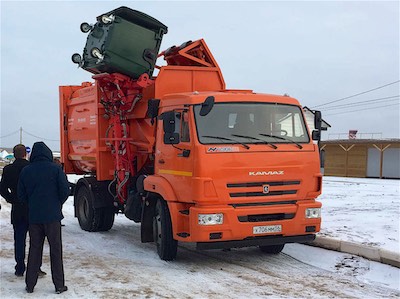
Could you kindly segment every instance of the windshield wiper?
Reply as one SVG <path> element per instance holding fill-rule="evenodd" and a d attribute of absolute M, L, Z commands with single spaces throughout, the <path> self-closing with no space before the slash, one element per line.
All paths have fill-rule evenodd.
<path fill-rule="evenodd" d="M 261 144 L 266 144 L 272 147 L 272 148 L 277 149 L 277 146 L 274 144 L 270 143 L 265 140 L 251 136 L 241 135 L 235 134 L 231 134 L 232 136 L 237 137 L 246 138 L 254 140 L 260 141 L 263 143 Z"/>
<path fill-rule="evenodd" d="M 265 134 L 260 133 L 259 135 L 269 137 L 278 139 L 282 140 L 287 141 L 294 144 L 300 149 L 304 148 L 303 147 L 302 145 L 294 141 L 287 138 L 281 137 L 282 136 L 277 136 L 273 135 Z"/>
<path fill-rule="evenodd" d="M 201 137 L 217 139 L 221 140 L 232 141 L 232 142 L 240 144 L 247 149 L 250 149 L 250 147 L 246 144 L 236 140 L 224 137 L 218 136 L 203 135 L 202 137 L 201 135 Z"/>

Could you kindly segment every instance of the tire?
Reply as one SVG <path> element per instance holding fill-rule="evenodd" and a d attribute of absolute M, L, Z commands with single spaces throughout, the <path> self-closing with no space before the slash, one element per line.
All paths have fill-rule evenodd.
<path fill-rule="evenodd" d="M 285 245 L 286 244 L 279 244 L 277 245 L 263 246 L 259 246 L 262 252 L 269 254 L 279 254 L 283 249 Z"/>
<path fill-rule="evenodd" d="M 111 229 L 113 225 L 115 217 L 115 213 L 113 208 L 103 208 L 97 210 L 102 210 L 101 212 L 102 216 L 100 217 L 101 219 L 101 223 L 99 226 L 98 232 L 99 231 L 107 231 Z"/>
<path fill-rule="evenodd" d="M 175 259 L 177 254 L 177 241 L 173 239 L 172 224 L 170 215 L 168 207 L 166 202 L 162 199 L 158 199 L 155 207 L 155 211 L 153 219 L 153 231 L 154 241 L 156 244 L 157 252 L 161 260 L 170 261 Z"/>
<path fill-rule="evenodd" d="M 114 210 L 109 208 L 102 208 L 94 209 L 94 197 L 91 191 L 87 186 L 83 184 L 79 188 L 76 195 L 77 211 L 77 216 L 80 226 L 83 230 L 92 232 L 99 231 L 105 231 L 110 230 L 112 226 L 114 221 Z"/>

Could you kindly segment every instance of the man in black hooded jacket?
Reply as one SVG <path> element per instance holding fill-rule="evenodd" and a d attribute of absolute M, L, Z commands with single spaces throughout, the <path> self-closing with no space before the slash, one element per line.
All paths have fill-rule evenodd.
<path fill-rule="evenodd" d="M 61 167 L 53 162 L 53 156 L 51 150 L 42 142 L 36 142 L 33 146 L 30 158 L 30 164 L 22 170 L 18 184 L 18 194 L 19 200 L 28 204 L 29 216 L 29 226 L 30 244 L 26 277 L 26 292 L 32 293 L 37 282 L 38 276 L 38 271 L 42 262 L 44 239 L 47 237 L 50 249 L 50 256 L 52 279 L 55 286 L 56 293 L 61 293 L 68 290 L 65 285 L 62 254 L 61 225 L 61 219 L 63 219 L 62 206 L 68 197 L 70 192 L 69 185 L 66 176 Z"/>

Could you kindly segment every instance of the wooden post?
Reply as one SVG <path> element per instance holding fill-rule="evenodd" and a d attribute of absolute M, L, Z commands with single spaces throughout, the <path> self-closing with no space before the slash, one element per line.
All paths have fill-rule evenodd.
<path fill-rule="evenodd" d="M 347 178 L 348 174 L 348 152 L 356 145 L 354 144 L 353 144 L 347 148 L 344 146 L 340 144 L 339 145 L 345 152 L 345 175 Z"/>
<path fill-rule="evenodd" d="M 378 146 L 374 144 L 373 145 L 379 152 L 380 150 L 380 177 L 382 180 L 383 174 L 383 165 L 384 151 L 392 145 L 390 144 L 389 144 L 384 147 L 383 148 L 383 144 L 381 144 Z"/>

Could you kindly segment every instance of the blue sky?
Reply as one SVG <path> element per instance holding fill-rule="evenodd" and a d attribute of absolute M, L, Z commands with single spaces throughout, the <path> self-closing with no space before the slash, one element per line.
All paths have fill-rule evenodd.
<path fill-rule="evenodd" d="M 1 1 L 1 60 L 0 147 L 11 147 L 19 142 L 19 127 L 24 128 L 23 142 L 30 147 L 35 141 L 43 140 L 54 150 L 59 149 L 59 126 L 58 85 L 77 85 L 84 81 L 91 81 L 91 74 L 77 67 L 71 61 L 71 55 L 76 52 L 81 53 L 87 37 L 78 27 L 85 21 L 93 24 L 98 15 L 123 5 L 149 14 L 168 26 L 168 33 L 164 37 L 161 50 L 187 41 L 204 38 L 223 71 L 227 88 L 236 89 L 252 89 L 257 92 L 277 94 L 287 94 L 298 99 L 305 106 L 312 107 L 375 88 L 399 80 L 399 2 L 372 1 L 368 2 L 320 1 L 223 1 L 219 2 L 197 1 L 57 1 L 39 2 Z M 325 135 L 346 132 L 350 129 L 358 129 L 359 133 L 382 133 L 383 138 L 399 138 L 399 97 L 390 99 L 379 100 L 373 105 L 347 106 L 329 109 L 327 105 L 321 107 L 324 119 L 333 126 Z M 340 101 L 336 105 L 379 99 L 400 95 L 398 83 L 359 96 Z"/>

